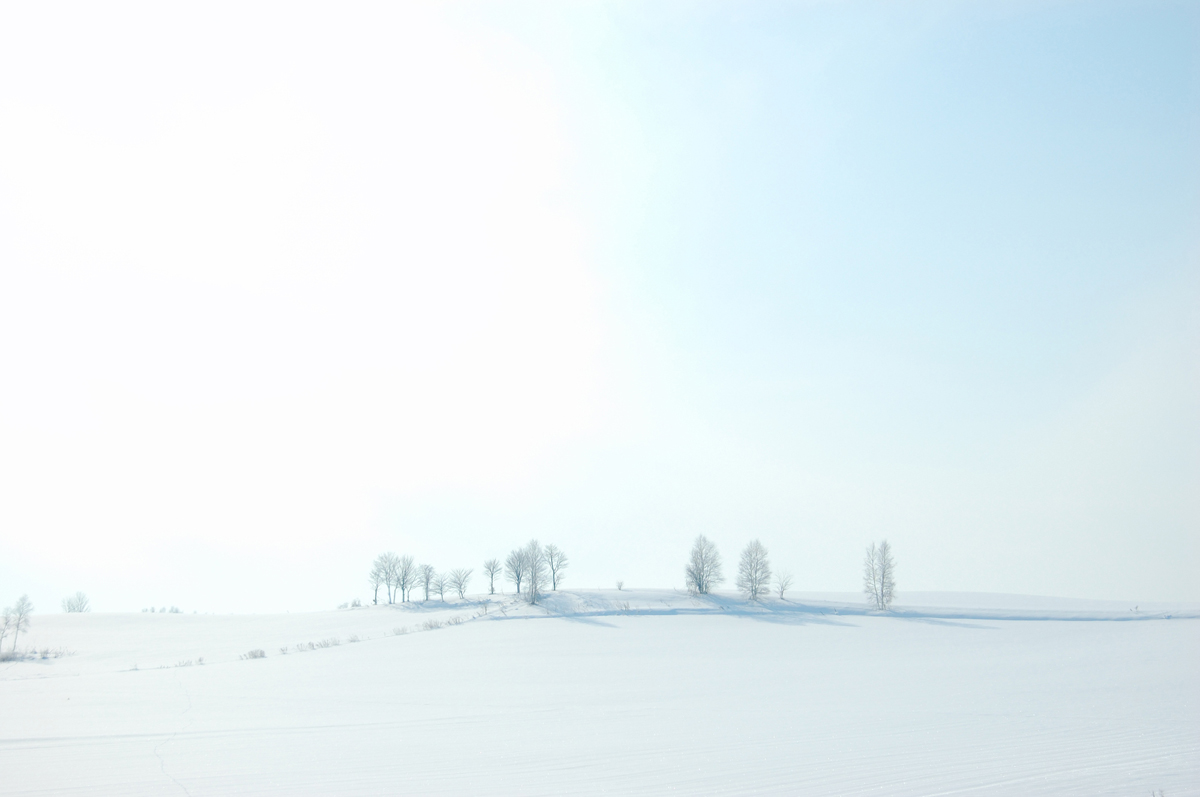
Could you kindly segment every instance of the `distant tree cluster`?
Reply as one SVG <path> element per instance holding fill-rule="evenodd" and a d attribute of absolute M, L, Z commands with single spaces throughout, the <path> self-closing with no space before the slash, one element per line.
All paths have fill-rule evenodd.
<path fill-rule="evenodd" d="M 411 555 L 400 556 L 389 552 L 377 556 L 368 575 L 374 603 L 380 603 L 380 588 L 384 588 L 388 604 L 415 600 L 414 593 L 419 591 L 422 602 L 436 596 L 444 602 L 447 592 L 464 599 L 474 569 L 460 568 L 441 573 L 429 564 L 417 564 Z M 564 551 L 553 544 L 543 546 L 534 538 L 523 546 L 513 549 L 502 561 L 492 557 L 483 563 L 482 572 L 487 581 L 488 594 L 495 594 L 498 580 L 502 578 L 513 584 L 515 591 L 531 604 L 536 604 L 547 591 L 558 590 L 570 562 Z M 768 550 L 759 539 L 752 539 L 744 548 L 738 561 L 735 587 L 749 599 L 755 602 L 774 592 L 783 601 L 794 580 L 791 572 L 772 569 Z M 694 542 L 684 569 L 686 589 L 694 595 L 708 595 L 725 581 L 722 557 L 714 542 L 699 534 Z M 868 548 L 864 566 L 864 590 L 870 603 L 878 610 L 889 609 L 895 595 L 895 563 L 889 543 L 885 540 Z M 618 580 L 617 588 L 622 590 L 624 583 Z"/>
<path fill-rule="evenodd" d="M 63 611 L 69 613 L 82 613 L 90 611 L 90 601 L 85 593 L 79 591 L 73 595 L 63 599 L 62 604 Z"/>
<path fill-rule="evenodd" d="M 569 565 L 569 559 L 563 551 L 553 544 L 544 547 L 534 538 L 523 547 L 515 549 L 507 556 L 504 565 L 504 575 L 515 587 L 517 593 L 521 595 L 531 604 L 535 605 L 548 586 L 551 591 L 556 590 L 565 576 L 565 572 Z"/>
<path fill-rule="evenodd" d="M 442 573 L 429 564 L 417 564 L 411 555 L 400 556 L 390 552 L 376 556 L 368 576 L 374 603 L 378 604 L 380 587 L 385 589 L 387 604 L 413 601 L 413 592 L 420 590 L 422 601 L 428 601 L 433 594 L 444 601 L 447 592 L 465 598 L 469 583 L 474 572 L 473 568 L 458 568 Z M 564 578 L 569 562 L 567 555 L 555 545 L 541 546 L 536 539 L 512 551 L 503 563 L 494 557 L 483 563 L 483 574 L 487 580 L 488 594 L 495 594 L 498 578 L 503 577 L 514 583 L 517 593 L 534 604 L 547 589 L 556 590 Z"/>
<path fill-rule="evenodd" d="M 372 603 L 379 604 L 379 587 L 386 587 L 387 603 L 408 602 L 411 591 L 418 585 L 419 575 L 422 569 L 429 566 L 418 566 L 411 555 L 398 556 L 390 551 L 379 555 L 374 561 L 368 579 L 373 592 Z M 431 580 L 434 571 L 429 567 Z"/>

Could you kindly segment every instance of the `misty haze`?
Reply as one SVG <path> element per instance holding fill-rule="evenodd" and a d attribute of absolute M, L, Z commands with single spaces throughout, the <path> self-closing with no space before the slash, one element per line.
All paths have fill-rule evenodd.
<path fill-rule="evenodd" d="M 7 3 L 0 16 L 0 795 L 1084 795 L 1200 797 L 1200 46 L 1200 5 L 1174 2 L 578 2 L 449 0 L 425 3 Z"/>

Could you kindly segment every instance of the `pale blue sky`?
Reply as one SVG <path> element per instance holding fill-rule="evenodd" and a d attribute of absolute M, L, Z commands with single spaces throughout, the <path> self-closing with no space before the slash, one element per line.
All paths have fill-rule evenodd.
<path fill-rule="evenodd" d="M 1136 600 L 1200 600 L 1200 207 L 1200 9 L 1188 3 L 493 3 L 344 10 L 263 5 L 178 12 L 135 6 L 61 14 L 10 12 L 0 51 L 0 362 L 16 387 L 3 392 L 0 586 L 48 606 L 82 588 L 99 608 L 318 608 L 363 594 L 366 561 L 388 548 L 446 567 L 476 565 L 536 535 L 569 550 L 576 586 L 681 586 L 685 549 L 697 532 L 714 537 L 730 562 L 747 539 L 759 536 L 803 590 L 857 590 L 862 547 L 887 536 L 896 548 L 902 590 L 980 590 Z"/>

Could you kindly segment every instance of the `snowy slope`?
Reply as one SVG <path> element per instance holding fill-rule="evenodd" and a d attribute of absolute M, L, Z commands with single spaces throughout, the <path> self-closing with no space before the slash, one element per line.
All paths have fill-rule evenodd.
<path fill-rule="evenodd" d="M 796 599 L 751 605 L 731 594 L 698 599 L 671 590 L 559 592 L 533 608 L 508 598 L 292 615 L 37 615 L 29 646 L 68 648 L 67 657 L 0 665 L 0 794 L 835 794 L 931 795 L 936 794 L 1200 794 L 1200 688 L 1192 671 L 1200 657 L 1200 614 L 1195 607 L 1141 607 L 1013 596 L 912 595 L 889 616 L 873 615 L 842 596 L 797 594 Z M 426 621 L 463 617 L 460 625 L 420 631 Z M 295 645 L 332 638 L 342 644 L 297 652 Z M 252 647 L 266 650 L 265 660 L 239 660 Z"/>

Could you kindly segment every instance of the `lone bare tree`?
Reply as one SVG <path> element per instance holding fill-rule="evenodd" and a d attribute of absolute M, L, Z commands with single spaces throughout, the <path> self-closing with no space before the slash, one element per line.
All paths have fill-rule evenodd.
<path fill-rule="evenodd" d="M 538 599 L 546 584 L 548 571 L 545 551 L 537 540 L 533 539 L 524 547 L 524 556 L 526 587 L 525 593 L 526 599 L 530 604 L 536 604 Z"/>
<path fill-rule="evenodd" d="M 525 579 L 527 568 L 525 557 L 525 550 L 521 547 L 510 552 L 505 561 L 505 577 L 515 585 L 516 592 L 520 594 L 522 590 L 522 584 Z"/>
<path fill-rule="evenodd" d="M 407 602 L 410 598 L 411 591 L 417 586 L 418 578 L 418 568 L 411 555 L 405 555 L 398 558 L 395 564 L 394 583 L 400 594 L 401 602 Z"/>
<path fill-rule="evenodd" d="M 545 561 L 548 568 L 552 590 L 557 590 L 558 583 L 562 580 L 565 569 L 569 566 L 569 560 L 565 553 L 554 544 L 550 544 L 545 547 Z"/>
<path fill-rule="evenodd" d="M 440 573 L 435 575 L 433 582 L 433 588 L 437 593 L 440 601 L 444 602 L 444 595 L 446 590 L 450 588 L 450 581 L 448 575 Z"/>
<path fill-rule="evenodd" d="M 465 598 L 465 594 L 467 586 L 474 569 L 466 568 L 459 568 L 451 571 L 449 578 L 450 584 L 460 599 Z"/>
<path fill-rule="evenodd" d="M 736 584 L 737 589 L 745 594 L 752 600 L 756 600 L 770 589 L 771 570 L 769 564 L 768 552 L 757 538 L 748 543 L 741 556 L 739 563 Z"/>
<path fill-rule="evenodd" d="M 422 564 L 417 569 L 417 584 L 423 587 L 424 593 L 424 601 L 428 601 L 434 581 L 437 575 L 436 571 L 432 565 Z"/>
<path fill-rule="evenodd" d="M 499 560 L 492 558 L 485 561 L 483 568 L 483 573 L 488 579 L 489 594 L 495 594 L 495 578 L 502 573 L 502 566 Z"/>
<path fill-rule="evenodd" d="M 780 571 L 776 576 L 776 587 L 780 600 L 784 599 L 786 591 L 792 586 L 793 578 L 790 572 L 784 571 Z"/>
<path fill-rule="evenodd" d="M 696 539 L 692 548 L 689 560 L 685 568 L 685 578 L 687 589 L 693 594 L 707 594 L 717 585 L 724 581 L 721 557 L 714 544 L 703 535 L 699 535 Z"/>
<path fill-rule="evenodd" d="M 895 584 L 894 575 L 895 566 L 890 546 L 886 539 L 877 546 L 874 542 L 867 550 L 864 562 L 864 577 L 863 588 L 869 602 L 878 610 L 885 610 L 889 609 L 894 597 Z"/>
<path fill-rule="evenodd" d="M 80 591 L 73 595 L 63 599 L 62 604 L 63 611 L 69 613 L 81 613 L 90 611 L 90 601 L 84 592 Z"/>
<path fill-rule="evenodd" d="M 21 632 L 27 630 L 30 624 L 30 616 L 34 609 L 27 595 L 22 595 L 13 607 L 4 609 L 4 618 L 8 627 L 14 633 L 14 640 L 12 650 L 15 654 L 17 642 Z"/>

